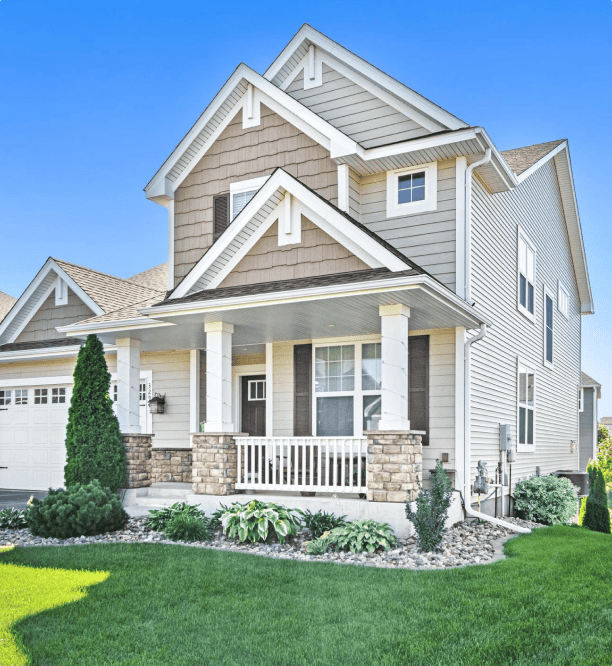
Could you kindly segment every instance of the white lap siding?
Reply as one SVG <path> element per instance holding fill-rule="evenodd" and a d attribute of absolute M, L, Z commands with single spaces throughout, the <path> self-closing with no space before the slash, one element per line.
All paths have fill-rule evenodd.
<path fill-rule="evenodd" d="M 511 192 L 491 196 L 477 179 L 474 183 L 472 234 L 472 297 L 480 314 L 492 323 L 484 339 L 472 347 L 472 480 L 479 458 L 487 461 L 491 473 L 499 459 L 499 424 L 510 424 L 514 445 L 517 437 L 517 357 L 535 369 L 535 453 L 517 453 L 517 461 L 513 466 L 513 481 L 534 474 L 537 465 L 545 473 L 578 466 L 578 453 L 570 451 L 570 442 L 578 440 L 577 391 L 580 379 L 581 316 L 577 290 L 554 164 L 552 159 Z M 535 301 L 535 324 L 517 310 L 517 224 L 536 246 Z M 545 284 L 554 298 L 554 369 L 543 365 L 543 288 Z M 569 322 L 557 309 L 558 279 L 569 292 Z"/>

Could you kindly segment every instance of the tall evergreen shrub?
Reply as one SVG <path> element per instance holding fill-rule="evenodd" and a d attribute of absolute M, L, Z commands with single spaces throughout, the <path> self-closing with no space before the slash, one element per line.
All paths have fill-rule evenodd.
<path fill-rule="evenodd" d="M 111 377 L 107 367 L 102 344 L 96 335 L 88 335 L 86 344 L 80 348 L 74 374 L 74 385 L 66 434 L 67 461 L 64 473 L 65 487 L 77 484 L 87 484 L 96 479 L 105 487 L 116 491 L 125 484 L 126 476 L 126 454 L 118 421 L 113 411 L 112 404 L 109 394 Z"/>
<path fill-rule="evenodd" d="M 611 529 L 610 516 L 608 509 L 605 481 L 601 470 L 597 469 L 595 480 L 591 487 L 586 503 L 586 508 L 582 524 L 585 527 L 594 531 L 610 534 Z"/>

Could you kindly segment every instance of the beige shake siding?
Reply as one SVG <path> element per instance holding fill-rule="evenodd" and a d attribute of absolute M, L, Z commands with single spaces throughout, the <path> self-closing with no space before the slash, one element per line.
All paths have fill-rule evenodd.
<path fill-rule="evenodd" d="M 483 340 L 472 346 L 472 479 L 478 459 L 488 460 L 490 470 L 499 459 L 499 423 L 510 424 L 514 443 L 517 437 L 517 356 L 535 369 L 535 453 L 518 453 L 513 468 L 513 479 L 534 474 L 536 464 L 544 473 L 577 467 L 579 454 L 570 452 L 570 441 L 578 441 L 578 417 L 577 394 L 580 376 L 581 314 L 567 232 L 554 163 L 552 159 L 512 191 L 491 196 L 477 179 L 474 184 L 472 246 L 472 297 L 484 319 L 495 322 Z M 517 310 L 517 228 L 519 224 L 536 248 L 535 295 L 535 324 Z M 543 285 L 547 286 L 553 296 L 554 308 L 554 369 L 544 366 Z M 569 293 L 569 321 L 557 309 L 558 279 Z"/>
<path fill-rule="evenodd" d="M 242 111 L 238 113 L 207 153 L 198 163 L 175 192 L 175 283 L 186 275 L 212 244 L 213 226 L 212 204 L 214 195 L 229 192 L 231 183 L 269 175 L 279 166 L 332 203 L 337 202 L 337 167 L 323 147 L 266 107 L 261 105 L 261 123 L 258 127 L 242 129 Z"/>
<path fill-rule="evenodd" d="M 55 331 L 56 327 L 69 325 L 96 315 L 69 289 L 68 294 L 68 304 L 63 306 L 55 306 L 55 292 L 49 296 L 30 320 L 14 342 L 27 342 L 62 338 L 66 336 Z"/>
<path fill-rule="evenodd" d="M 302 216 L 302 243 L 278 247 L 278 224 L 276 221 L 219 286 L 225 287 L 322 275 L 368 269 L 369 266 L 307 219 Z"/>

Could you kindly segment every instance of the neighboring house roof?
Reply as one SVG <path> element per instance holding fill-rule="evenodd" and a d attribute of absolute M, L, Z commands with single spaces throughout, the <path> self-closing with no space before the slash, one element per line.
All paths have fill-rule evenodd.
<path fill-rule="evenodd" d="M 612 426 L 612 417 L 603 417 L 599 420 L 601 424 L 607 426 L 605 427 Z"/>
<path fill-rule="evenodd" d="M 588 375 L 584 372 L 581 372 L 581 386 L 584 387 L 588 386 L 591 387 L 601 387 L 601 384 Z"/>
<path fill-rule="evenodd" d="M 17 301 L 17 299 L 5 293 L 0 291 L 0 323 L 9 312 Z"/>
<path fill-rule="evenodd" d="M 501 153 L 508 164 L 515 174 L 520 175 L 533 166 L 555 148 L 562 144 L 566 139 L 551 141 L 503 151 Z"/>
<path fill-rule="evenodd" d="M 142 286 L 158 291 L 166 291 L 167 285 L 168 264 L 166 262 L 137 274 L 127 279 L 130 282 L 134 282 Z"/>

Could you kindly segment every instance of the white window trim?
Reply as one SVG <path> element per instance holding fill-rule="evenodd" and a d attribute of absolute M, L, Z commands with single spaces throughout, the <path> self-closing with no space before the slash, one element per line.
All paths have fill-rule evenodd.
<path fill-rule="evenodd" d="M 382 389 L 372 390 L 362 390 L 362 344 L 381 343 L 380 335 L 375 339 L 368 339 L 360 337 L 358 340 L 348 339 L 331 340 L 324 343 L 312 343 L 312 432 L 317 433 L 317 398 L 338 397 L 353 397 L 353 434 L 348 437 L 363 437 L 363 396 L 370 395 L 382 395 Z M 315 360 L 317 348 L 333 346 L 354 346 L 354 360 L 355 364 L 354 387 L 352 391 L 316 392 Z"/>
<path fill-rule="evenodd" d="M 390 218 L 403 216 L 432 211 L 437 210 L 437 162 L 433 162 L 412 167 L 400 169 L 387 172 L 387 217 Z M 414 202 L 398 204 L 398 180 L 400 176 L 415 173 L 421 171 L 425 171 L 425 197 L 424 201 Z"/>
<path fill-rule="evenodd" d="M 557 307 L 558 311 L 569 321 L 569 293 L 560 280 L 558 282 Z M 564 312 L 561 306 L 562 299 L 561 298 L 561 294 L 565 295 L 565 300 L 567 307 L 567 312 Z"/>
<path fill-rule="evenodd" d="M 236 182 L 230 184 L 230 224 L 234 218 L 234 195 L 246 192 L 259 190 L 264 184 L 268 180 L 269 176 L 262 177 Z"/>
<path fill-rule="evenodd" d="M 241 431 L 242 423 L 242 391 L 241 382 L 243 376 L 256 375 L 262 375 L 266 377 L 266 394 L 270 396 L 270 391 L 268 386 L 268 382 L 271 378 L 268 374 L 266 364 L 252 364 L 254 365 L 232 366 L 233 404 L 233 421 L 239 433 Z M 273 435 L 267 431 L 269 422 L 272 426 L 274 421 L 268 421 L 268 410 L 272 410 L 272 402 L 271 399 L 266 402 L 266 437 L 270 437 Z"/>
<path fill-rule="evenodd" d="M 556 336 L 555 323 L 555 301 L 553 293 L 544 285 L 543 288 L 542 298 L 543 314 L 543 365 L 550 369 L 554 369 L 554 362 L 556 354 L 556 347 L 555 340 Z M 547 327 L 546 320 L 546 299 L 547 295 L 552 300 L 552 314 L 553 318 L 552 327 L 553 339 L 552 337 L 553 355 L 553 361 L 549 362 L 546 357 L 546 331 Z"/>
<path fill-rule="evenodd" d="M 584 411 L 584 388 L 580 387 L 579 390 L 578 409 L 579 413 L 585 412 Z"/>
<path fill-rule="evenodd" d="M 523 361 L 518 356 L 516 370 L 516 431 L 517 453 L 531 453 L 535 452 L 536 444 L 536 432 L 537 416 L 536 412 L 537 406 L 537 374 L 533 366 Z M 519 442 L 520 424 L 520 369 L 526 370 L 534 375 L 534 382 L 533 405 L 531 408 L 533 409 L 533 444 L 523 444 Z"/>
<path fill-rule="evenodd" d="M 537 271 L 537 253 L 535 245 L 531 241 L 530 239 L 520 226 L 517 225 L 517 245 L 516 268 L 516 276 L 517 290 L 516 299 L 518 311 L 528 319 L 534 323 L 535 323 L 536 297 L 536 288 L 535 290 Z M 534 313 L 532 313 L 520 303 L 520 267 L 519 250 L 520 246 L 519 239 L 521 239 L 532 251 L 534 258 L 534 273 L 533 278 L 534 300 Z"/>

